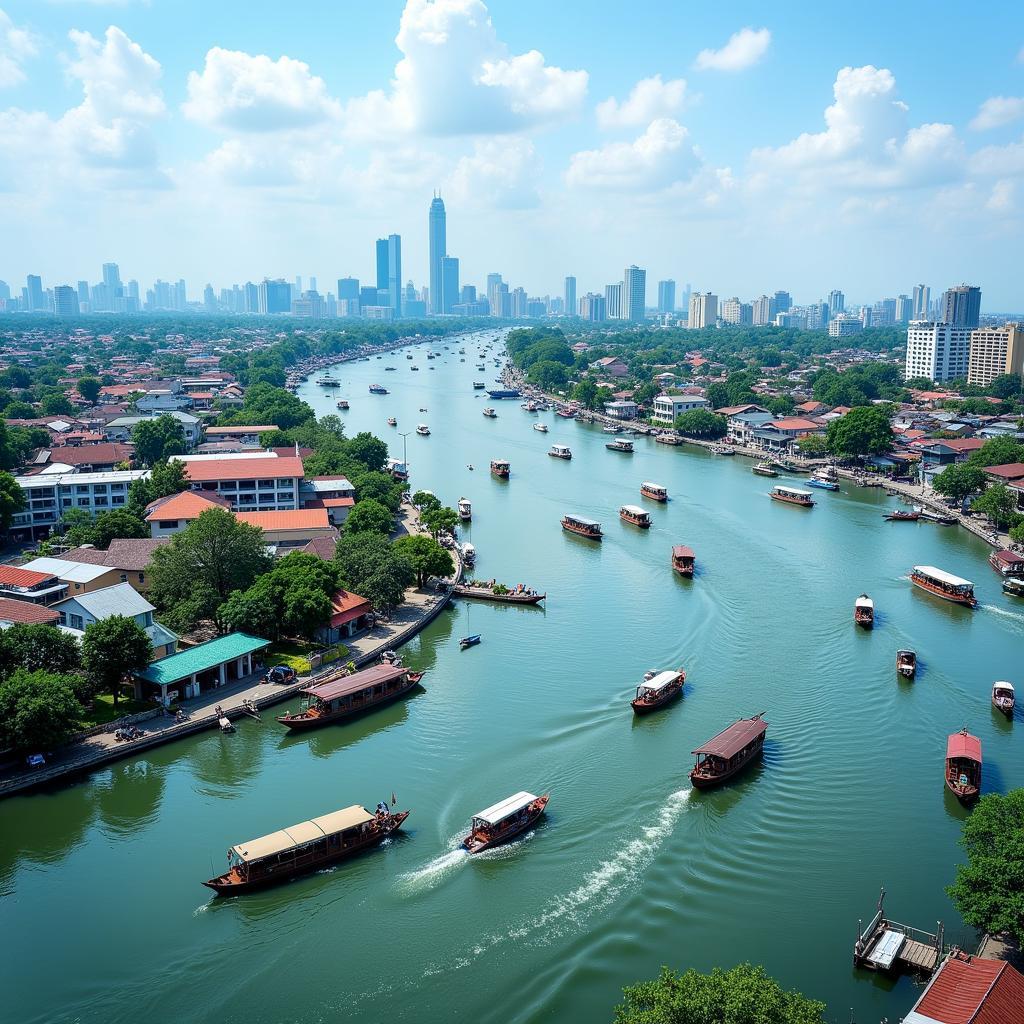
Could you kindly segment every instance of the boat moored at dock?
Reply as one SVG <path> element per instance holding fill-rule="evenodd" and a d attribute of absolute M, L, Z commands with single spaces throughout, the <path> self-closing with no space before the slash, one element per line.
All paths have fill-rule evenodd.
<path fill-rule="evenodd" d="M 507 843 L 530 828 L 544 813 L 549 800 L 548 794 L 539 797 L 524 791 L 516 794 L 474 815 L 471 822 L 471 831 L 462 844 L 463 848 L 473 854 Z"/>
<path fill-rule="evenodd" d="M 1009 596 L 1020 597 L 1024 597 L 1024 578 L 1018 577 L 1009 577 L 1003 580 L 1002 587 L 1002 591 Z"/>
<path fill-rule="evenodd" d="M 993 684 L 991 698 L 993 707 L 1004 714 L 1007 718 L 1012 719 L 1014 714 L 1015 700 L 1015 693 L 1013 685 L 1007 681 L 998 681 Z"/>
<path fill-rule="evenodd" d="M 490 466 L 490 470 L 493 475 L 502 479 L 508 479 L 510 476 L 510 461 L 501 459 L 496 459 L 491 461 Z"/>
<path fill-rule="evenodd" d="M 751 472 L 757 475 L 772 477 L 778 477 L 778 472 L 774 466 L 768 462 L 761 462 L 756 464 L 752 467 Z"/>
<path fill-rule="evenodd" d="M 570 448 L 565 445 L 556 444 L 551 446 L 548 452 L 549 456 L 566 460 L 572 460 L 572 453 Z"/>
<path fill-rule="evenodd" d="M 575 515 L 566 514 L 561 521 L 562 529 L 579 535 L 588 539 L 600 541 L 603 536 L 600 523 L 591 519 Z"/>
<path fill-rule="evenodd" d="M 690 547 L 683 545 L 676 545 L 672 547 L 671 558 L 671 564 L 674 571 L 680 575 L 689 578 L 693 577 L 695 569 L 695 555 L 693 551 Z"/>
<path fill-rule="evenodd" d="M 784 485 L 776 485 L 769 496 L 774 500 L 809 508 L 815 504 L 810 491 Z"/>
<path fill-rule="evenodd" d="M 885 521 L 906 522 L 918 522 L 920 519 L 920 514 L 913 511 L 894 510 L 884 515 Z"/>
<path fill-rule="evenodd" d="M 643 482 L 640 487 L 640 492 L 642 496 L 660 502 L 668 502 L 668 497 L 667 488 L 662 485 L 650 482 Z"/>
<path fill-rule="evenodd" d="M 874 622 L 874 604 L 871 598 L 866 594 L 862 594 L 855 600 L 854 619 L 856 625 L 869 630 L 873 628 Z"/>
<path fill-rule="evenodd" d="M 451 592 L 454 596 L 512 604 L 536 605 L 546 598 L 546 593 L 540 593 L 530 588 L 520 585 L 515 588 L 509 588 L 499 584 L 485 584 L 472 581 L 468 584 L 456 584 L 451 587 Z"/>
<path fill-rule="evenodd" d="M 465 497 L 459 497 L 457 504 L 457 510 L 460 521 L 468 522 L 472 520 L 472 506 L 470 500 Z"/>
<path fill-rule="evenodd" d="M 910 578 L 913 585 L 944 600 L 973 608 L 978 605 L 974 594 L 972 582 L 932 566 L 913 566 Z"/>
<path fill-rule="evenodd" d="M 827 475 L 821 471 L 817 471 L 810 476 L 807 480 L 807 484 L 811 487 L 833 491 L 840 490 L 838 480 L 833 476 Z"/>
<path fill-rule="evenodd" d="M 970 734 L 966 727 L 948 737 L 945 764 L 945 782 L 948 789 L 963 803 L 969 803 L 976 799 L 980 792 L 982 765 L 982 749 L 980 739 Z"/>
<path fill-rule="evenodd" d="M 605 444 L 607 450 L 624 453 L 632 454 L 634 451 L 634 446 L 632 441 L 619 438 L 611 442 Z"/>
<path fill-rule="evenodd" d="M 912 650 L 906 649 L 897 650 L 896 661 L 896 665 L 897 673 L 904 678 L 912 679 L 916 676 L 917 658 L 916 653 Z"/>
<path fill-rule="evenodd" d="M 685 671 L 681 669 L 646 673 L 642 682 L 637 686 L 635 698 L 630 702 L 634 713 L 640 715 L 647 714 L 662 707 L 682 694 L 685 681 Z"/>
<path fill-rule="evenodd" d="M 388 458 L 385 464 L 385 469 L 395 480 L 404 481 L 408 479 L 409 475 L 408 465 L 401 460 L 393 458 Z"/>
<path fill-rule="evenodd" d="M 991 553 L 988 560 L 990 565 L 1003 576 L 1012 576 L 1016 577 L 1024 575 L 1024 556 L 1008 549 L 1001 549 Z"/>
<path fill-rule="evenodd" d="M 769 724 L 763 720 L 764 711 L 748 719 L 740 719 L 692 752 L 696 758 L 695 766 L 688 775 L 694 788 L 703 789 L 719 785 L 735 775 L 762 753 L 765 733 Z"/>
<path fill-rule="evenodd" d="M 633 505 L 623 505 L 619 511 L 619 515 L 622 520 L 643 529 L 649 529 L 652 524 L 649 513 L 637 506 Z"/>

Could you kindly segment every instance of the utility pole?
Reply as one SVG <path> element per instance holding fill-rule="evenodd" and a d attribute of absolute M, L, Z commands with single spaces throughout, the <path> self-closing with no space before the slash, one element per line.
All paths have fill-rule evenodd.
<path fill-rule="evenodd" d="M 407 458 L 407 438 L 411 432 L 399 432 L 403 439 L 403 462 L 407 476 L 407 481 L 408 483 L 409 470 L 409 466 Z"/>

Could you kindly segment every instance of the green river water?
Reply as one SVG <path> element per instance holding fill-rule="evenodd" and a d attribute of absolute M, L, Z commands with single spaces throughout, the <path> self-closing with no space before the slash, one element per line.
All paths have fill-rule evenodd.
<path fill-rule="evenodd" d="M 477 371 L 474 339 L 461 364 L 456 341 L 433 362 L 415 348 L 416 373 L 403 353 L 339 366 L 340 393 L 305 384 L 301 393 L 323 415 L 346 396 L 349 431 L 373 430 L 403 454 L 398 432 L 425 421 L 433 435 L 407 437 L 413 485 L 432 489 L 448 503 L 471 498 L 478 575 L 537 586 L 550 594 L 542 610 L 458 603 L 404 650 L 407 663 L 427 670 L 422 693 L 350 724 L 291 737 L 268 716 L 227 736 L 210 732 L 114 765 L 72 785 L 0 802 L 0 985 L 9 1021 L 310 1022 L 345 1020 L 419 1022 L 607 1021 L 625 983 L 655 975 L 661 964 L 705 970 L 749 960 L 827 1004 L 836 1022 L 898 1020 L 915 999 L 913 984 L 853 971 L 850 954 L 858 919 L 870 917 L 883 883 L 891 916 L 925 929 L 945 920 L 948 937 L 974 943 L 942 891 L 952 878 L 964 812 L 942 786 L 945 735 L 967 724 L 985 745 L 984 791 L 1024 785 L 1019 728 L 990 709 L 990 683 L 1017 673 L 1024 636 L 1024 604 L 1003 596 L 983 544 L 960 529 L 882 521 L 893 500 L 877 490 L 818 491 L 813 511 L 774 503 L 749 461 L 638 440 L 632 457 L 608 452 L 600 429 L 520 409 L 518 401 L 494 402 L 500 418 L 487 420 L 470 381 L 498 376 Z M 355 802 L 371 806 L 394 791 L 411 813 L 406 832 L 383 848 L 337 867 L 249 897 L 218 900 L 198 883 L 221 870 L 228 845 Z M 770 724 L 763 761 L 723 788 L 698 795 L 689 789 L 690 750 L 737 718 L 762 711 Z M 472 859 L 455 849 L 472 813 L 520 789 L 552 793 L 547 819 L 518 843 Z M 635 720 L 627 703 L 645 669 L 681 666 L 689 673 L 684 697 L 659 714 Z M 980 607 L 972 613 L 912 589 L 906 571 L 915 563 L 932 563 L 975 581 Z M 600 519 L 607 535 L 600 546 L 563 532 L 558 521 L 567 510 Z M 692 582 L 674 577 L 667 560 L 674 542 L 694 547 L 700 572 Z M 879 615 L 873 633 L 853 627 L 853 601 L 864 590 L 874 598 Z M 893 659 L 900 646 L 919 651 L 917 682 L 898 682 Z M 656 524 L 645 533 L 617 519 L 623 503 L 645 504 Z M 638 497 L 644 479 L 666 484 L 673 499 L 664 507 Z M 512 461 L 509 482 L 488 475 L 494 456 Z M 555 441 L 572 446 L 571 463 L 545 455 Z M 457 638 L 477 631 L 484 643 L 460 653 Z M 369 383 L 383 383 L 392 394 L 369 396 Z"/>

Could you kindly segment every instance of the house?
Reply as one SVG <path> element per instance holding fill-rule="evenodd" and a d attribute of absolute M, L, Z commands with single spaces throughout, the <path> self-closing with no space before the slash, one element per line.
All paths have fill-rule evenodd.
<path fill-rule="evenodd" d="M 604 411 L 606 415 L 614 419 L 626 421 L 636 419 L 638 415 L 639 407 L 636 402 L 625 400 L 608 402 L 604 404 Z"/>
<path fill-rule="evenodd" d="M 59 621 L 59 614 L 51 608 L 24 601 L 0 597 L 0 631 L 15 625 L 56 625 Z"/>
<path fill-rule="evenodd" d="M 147 413 L 162 413 L 176 411 L 184 411 L 193 407 L 193 396 L 187 395 L 167 389 L 152 389 L 136 400 L 135 405 L 140 412 Z"/>
<path fill-rule="evenodd" d="M 185 472 L 193 490 L 212 490 L 229 501 L 237 511 L 289 510 L 299 508 L 299 489 L 304 473 L 302 461 L 294 456 L 283 457 L 269 452 L 257 454 L 176 457 L 185 464 Z"/>
<path fill-rule="evenodd" d="M 150 525 L 151 537 L 155 539 L 168 537 L 183 530 L 203 512 L 209 508 L 230 508 L 230 502 L 211 491 L 198 490 L 182 492 L 156 499 L 147 506 L 144 518 Z"/>
<path fill-rule="evenodd" d="M 372 625 L 372 606 L 369 600 L 349 591 L 339 590 L 331 599 L 332 606 L 331 617 L 326 625 L 317 630 L 316 637 L 319 642 L 326 644 L 334 644 L 349 638 Z"/>
<path fill-rule="evenodd" d="M 803 416 L 813 417 L 822 415 L 828 411 L 828 407 L 814 400 L 809 400 L 795 406 L 794 412 L 798 413 Z"/>
<path fill-rule="evenodd" d="M 259 528 L 263 531 L 265 544 L 275 548 L 279 554 L 304 546 L 319 537 L 331 537 L 337 540 L 337 531 L 332 525 L 326 508 L 304 508 L 290 510 L 274 511 L 236 512 L 236 518 L 240 521 Z"/>
<path fill-rule="evenodd" d="M 969 456 L 983 446 L 985 440 L 976 438 L 933 439 L 926 438 L 913 442 L 913 447 L 921 452 L 921 472 L 929 477 L 940 471 L 947 465 L 966 461 Z"/>
<path fill-rule="evenodd" d="M 747 404 L 723 407 L 713 410 L 716 414 L 729 418 L 749 413 L 756 413 L 769 414 L 768 409 L 755 404 Z"/>
<path fill-rule="evenodd" d="M 670 426 L 675 422 L 676 417 L 685 412 L 696 410 L 706 410 L 710 404 L 706 398 L 693 395 L 659 395 L 654 398 L 652 420 L 656 422 Z"/>
<path fill-rule="evenodd" d="M 766 410 L 762 410 L 755 406 L 734 407 L 746 410 L 729 414 L 727 421 L 727 437 L 735 443 L 747 445 L 753 443 L 754 431 L 762 428 L 773 419 L 772 414 Z M 718 414 L 723 414 L 721 410 L 717 410 Z"/>
<path fill-rule="evenodd" d="M 997 483 L 1012 484 L 1019 486 L 1024 485 L 1024 463 L 1010 463 L 1004 465 L 985 467 L 983 471 L 990 480 Z"/>
<path fill-rule="evenodd" d="M 222 441 L 245 445 L 258 446 L 261 434 L 275 432 L 278 428 L 272 425 L 229 426 L 207 427 L 205 433 L 206 438 L 210 441 Z"/>
<path fill-rule="evenodd" d="M 0 565 L 0 597 L 17 600 L 38 605 L 49 605 L 67 595 L 68 585 L 51 572 L 44 572 L 11 565 Z"/>
<path fill-rule="evenodd" d="M 178 639 L 177 635 L 153 620 L 155 608 L 128 583 L 119 583 L 112 586 L 67 598 L 52 607 L 59 615 L 61 629 L 80 638 L 89 625 L 118 615 L 133 619 L 148 635 L 153 647 L 153 661 L 175 653 Z"/>
<path fill-rule="evenodd" d="M 771 452 L 787 452 L 792 450 L 797 440 L 808 435 L 822 431 L 821 425 L 814 421 L 800 417 L 784 417 L 778 419 L 774 419 L 753 430 L 753 444 Z"/>
<path fill-rule="evenodd" d="M 55 576 L 58 580 L 67 585 L 67 595 L 74 596 L 107 588 L 121 582 L 119 570 L 103 565 L 94 565 L 53 557 L 40 557 L 31 560 L 23 565 L 23 569 Z"/>
<path fill-rule="evenodd" d="M 146 539 L 126 538 L 114 538 L 105 551 L 90 545 L 74 548 L 62 554 L 61 558 L 86 564 L 101 565 L 116 569 L 120 574 L 119 581 L 131 584 L 133 588 L 141 593 L 145 593 L 149 588 L 148 572 L 156 549 L 167 543 L 167 538 Z"/>
<path fill-rule="evenodd" d="M 103 429 L 104 434 L 110 441 L 129 441 L 133 430 L 139 423 L 157 418 L 154 414 L 148 415 L 131 415 L 119 416 L 109 421 Z M 199 418 L 188 413 L 175 410 L 169 410 L 161 414 L 169 415 L 179 423 L 183 430 L 187 446 L 191 448 L 200 442 L 202 434 L 202 426 Z"/>
<path fill-rule="evenodd" d="M 601 358 L 590 364 L 590 368 L 604 374 L 614 377 L 626 377 L 629 373 L 628 366 L 618 357 L 610 356 Z"/>
<path fill-rule="evenodd" d="M 62 472 L 79 472 L 88 473 L 113 471 L 120 463 L 131 463 L 134 450 L 133 446 L 122 443 L 101 442 L 96 444 L 69 444 L 41 450 L 31 463 L 33 467 L 43 467 L 45 471 L 51 471 L 56 467 L 62 467 Z"/>
<path fill-rule="evenodd" d="M 1007 962 L 973 956 L 956 951 L 949 954 L 932 977 L 911 1010 L 903 1019 L 903 1024 L 1020 1024 L 1024 1019 L 1024 976 Z"/>
<path fill-rule="evenodd" d="M 333 537 L 318 537 L 309 542 L 307 545 L 299 549 L 302 553 L 315 555 L 325 561 L 332 561 L 335 557 L 337 546 L 337 539 Z"/>

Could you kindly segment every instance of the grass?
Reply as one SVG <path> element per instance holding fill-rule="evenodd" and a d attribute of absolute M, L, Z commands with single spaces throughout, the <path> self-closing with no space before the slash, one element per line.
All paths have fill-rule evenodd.
<path fill-rule="evenodd" d="M 264 661 L 268 668 L 278 664 L 285 664 L 300 674 L 308 674 L 312 670 L 309 658 L 313 654 L 321 654 L 321 664 L 324 664 L 344 658 L 349 654 L 348 648 L 341 644 L 324 649 L 310 643 L 282 641 L 269 647 L 264 656 Z"/>
<path fill-rule="evenodd" d="M 95 697 L 93 708 L 85 711 L 82 720 L 82 728 L 89 728 L 96 725 L 106 724 L 122 717 L 153 709 L 155 704 L 149 701 L 139 701 L 128 698 L 121 698 L 115 708 L 111 694 L 102 694 Z"/>

